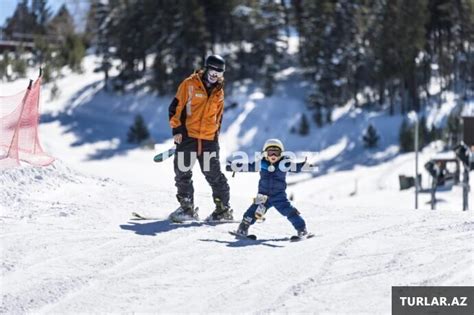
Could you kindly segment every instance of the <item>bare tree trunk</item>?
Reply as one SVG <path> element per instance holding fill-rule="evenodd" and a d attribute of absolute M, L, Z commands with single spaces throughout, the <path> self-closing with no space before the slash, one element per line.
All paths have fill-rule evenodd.
<path fill-rule="evenodd" d="M 383 105 L 385 102 L 385 89 L 386 91 L 385 84 L 385 80 L 381 80 L 380 84 L 379 85 L 379 99 L 378 101 L 380 106 L 384 106 Z"/>
<path fill-rule="evenodd" d="M 145 54 L 142 58 L 142 72 L 145 73 L 147 69 L 147 65 L 146 56 Z"/>
<path fill-rule="evenodd" d="M 389 109 L 389 113 L 392 117 L 394 114 L 394 90 L 393 83 L 392 81 L 389 85 L 389 90 L 388 88 L 389 94 L 389 99 L 390 105 Z"/>
<path fill-rule="evenodd" d="M 400 90 L 401 96 L 401 113 L 404 114 L 406 113 L 407 106 L 409 101 L 408 99 L 408 95 L 407 86 L 405 79 L 403 81 L 401 92 Z"/>

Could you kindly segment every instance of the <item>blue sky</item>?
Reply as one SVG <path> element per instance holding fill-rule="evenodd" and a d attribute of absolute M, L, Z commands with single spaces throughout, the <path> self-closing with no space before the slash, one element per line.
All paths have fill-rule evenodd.
<path fill-rule="evenodd" d="M 85 9 L 87 9 L 88 1 L 86 0 L 49 0 L 48 5 L 54 15 L 62 4 L 66 3 L 69 10 L 74 17 L 76 21 L 76 23 L 82 20 Z M 0 0 L 0 26 L 4 26 L 7 18 L 12 16 L 15 9 L 18 3 L 23 0 Z M 31 1 L 27 1 L 30 3 Z"/>

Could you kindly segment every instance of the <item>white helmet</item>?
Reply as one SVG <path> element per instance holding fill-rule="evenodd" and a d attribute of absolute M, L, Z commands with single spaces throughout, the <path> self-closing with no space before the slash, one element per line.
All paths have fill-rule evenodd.
<path fill-rule="evenodd" d="M 279 148 L 283 153 L 284 149 L 284 146 L 282 142 L 278 139 L 268 139 L 265 143 L 262 151 L 266 151 L 269 147 L 275 147 Z"/>

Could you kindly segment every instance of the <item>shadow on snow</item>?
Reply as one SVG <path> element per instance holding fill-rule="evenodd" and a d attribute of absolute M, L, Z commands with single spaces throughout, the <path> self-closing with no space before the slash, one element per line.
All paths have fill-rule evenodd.
<path fill-rule="evenodd" d="M 88 156 L 89 160 L 107 159 L 117 155 L 123 155 L 129 150 L 136 148 L 136 145 L 127 144 L 127 133 L 134 120 L 135 115 L 140 114 L 144 117 L 151 135 L 155 141 L 162 142 L 169 138 L 171 133 L 168 124 L 168 105 L 169 99 L 158 97 L 152 94 L 142 93 L 127 93 L 122 95 L 110 93 L 103 90 L 103 81 L 97 81 L 84 87 L 73 95 L 68 101 L 68 105 L 60 112 L 55 114 L 48 113 L 41 116 L 41 123 L 59 122 L 61 126 L 65 127 L 64 133 L 71 133 L 77 138 L 71 146 L 81 146 L 85 144 L 96 144 L 104 141 L 104 146 Z"/>
<path fill-rule="evenodd" d="M 233 241 L 218 240 L 212 239 L 200 239 L 200 241 L 207 242 L 212 242 L 222 244 L 226 244 L 227 247 L 245 247 L 249 246 L 262 245 L 274 248 L 282 248 L 286 246 L 284 246 L 269 243 L 272 242 L 284 242 L 282 241 L 288 242 L 289 238 L 276 238 L 272 239 L 260 239 L 254 240 L 240 239 L 236 239 Z"/>
<path fill-rule="evenodd" d="M 155 236 L 161 233 L 169 232 L 178 229 L 192 228 L 199 227 L 204 225 L 209 226 L 221 225 L 223 223 L 215 223 L 193 222 L 177 224 L 173 223 L 168 220 L 162 220 L 160 221 L 156 221 L 144 223 L 133 222 L 129 222 L 120 226 L 121 229 L 131 231 L 138 235 L 147 236 Z M 212 242 L 221 244 L 225 244 L 229 247 L 242 247 L 258 245 L 262 245 L 274 248 L 280 248 L 285 246 L 283 246 L 271 243 L 274 242 L 289 242 L 288 236 L 283 238 L 262 239 L 254 240 L 236 239 L 233 241 L 229 241 L 213 239 L 199 239 L 203 242 Z"/>
<path fill-rule="evenodd" d="M 120 225 L 120 229 L 132 231 L 139 235 L 155 236 L 161 233 L 169 232 L 177 229 L 197 227 L 204 226 L 215 226 L 225 224 L 230 224 L 231 222 L 227 223 L 219 222 L 196 222 L 174 223 L 166 219 L 164 220 L 159 220 L 151 222 L 143 223 L 134 222 L 130 222 L 126 225 Z M 143 220 L 136 220 L 140 222 L 143 222 Z"/>

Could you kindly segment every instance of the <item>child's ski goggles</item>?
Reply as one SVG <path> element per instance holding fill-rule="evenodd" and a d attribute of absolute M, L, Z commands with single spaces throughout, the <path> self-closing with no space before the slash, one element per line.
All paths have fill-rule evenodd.
<path fill-rule="evenodd" d="M 281 150 L 279 149 L 270 149 L 266 150 L 266 155 L 269 157 L 273 156 L 278 157 L 282 156 L 281 155 Z"/>

